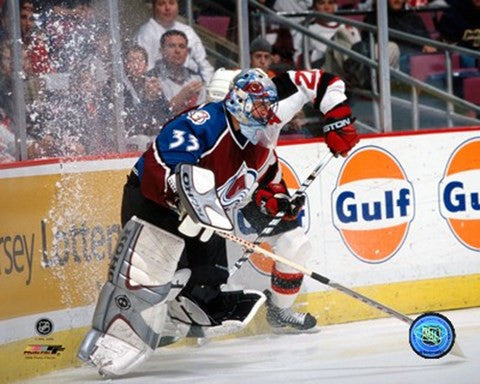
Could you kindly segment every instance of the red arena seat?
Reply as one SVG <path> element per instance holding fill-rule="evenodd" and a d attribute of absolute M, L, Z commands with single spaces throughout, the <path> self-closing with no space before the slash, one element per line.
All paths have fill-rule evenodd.
<path fill-rule="evenodd" d="M 464 99 L 470 102 L 480 105 L 480 77 L 469 77 L 464 79 L 463 80 L 463 87 Z"/>
<path fill-rule="evenodd" d="M 227 37 L 228 28 L 230 23 L 230 16 L 210 16 L 200 15 L 197 19 L 197 23 L 201 26 L 210 31 L 216 35 L 222 37 Z"/>
<path fill-rule="evenodd" d="M 441 53 L 438 54 L 426 54 L 414 55 L 410 56 L 410 72 L 411 76 L 420 80 L 424 81 L 433 73 L 446 72 L 445 55 Z M 452 69 L 457 69 L 460 65 L 459 55 L 454 54 L 452 57 Z"/>

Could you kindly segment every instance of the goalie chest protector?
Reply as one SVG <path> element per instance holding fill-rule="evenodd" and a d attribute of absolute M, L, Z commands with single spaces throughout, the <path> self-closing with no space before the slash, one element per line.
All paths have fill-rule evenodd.
<path fill-rule="evenodd" d="M 232 207 L 244 200 L 257 181 L 263 177 L 270 166 L 276 164 L 277 159 L 274 151 L 258 145 L 252 145 L 240 132 L 234 131 L 221 101 L 200 106 L 184 113 L 165 125 L 150 148 L 145 152 L 135 165 L 134 170 L 141 182 L 141 190 L 145 197 L 167 207 L 167 179 L 174 171 L 177 164 L 182 163 L 195 164 L 214 172 L 217 189 L 222 205 L 227 208 Z"/>

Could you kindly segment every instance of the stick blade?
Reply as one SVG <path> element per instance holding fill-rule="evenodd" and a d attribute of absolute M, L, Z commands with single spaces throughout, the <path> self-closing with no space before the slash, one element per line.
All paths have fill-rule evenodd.
<path fill-rule="evenodd" d="M 459 357 L 465 359 L 467 358 L 457 341 L 456 340 L 452 348 L 449 353 L 450 354 L 454 356 Z"/>

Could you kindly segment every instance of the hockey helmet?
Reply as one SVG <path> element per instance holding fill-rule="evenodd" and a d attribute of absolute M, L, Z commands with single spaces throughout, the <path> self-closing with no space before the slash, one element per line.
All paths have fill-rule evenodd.
<path fill-rule="evenodd" d="M 264 71 L 258 68 L 255 68 L 241 71 L 233 80 L 228 94 L 225 99 L 225 104 L 228 111 L 237 119 L 240 124 L 241 132 L 254 144 L 258 143 L 257 133 L 260 129 L 264 128 L 275 113 L 278 105 L 278 96 L 276 86 Z"/>

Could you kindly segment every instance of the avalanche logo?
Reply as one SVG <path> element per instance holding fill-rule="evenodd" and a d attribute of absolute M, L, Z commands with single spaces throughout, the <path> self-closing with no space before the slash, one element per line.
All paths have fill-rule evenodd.
<path fill-rule="evenodd" d="M 193 110 L 187 113 L 187 119 L 191 121 L 193 124 L 197 125 L 201 125 L 205 123 L 206 121 L 210 119 L 210 115 L 207 111 L 203 110 Z"/>
<path fill-rule="evenodd" d="M 258 176 L 257 172 L 253 169 L 251 169 L 243 162 L 241 166 L 237 172 L 218 189 L 218 193 L 222 206 L 231 208 L 233 206 L 243 201 L 254 184 Z"/>
<path fill-rule="evenodd" d="M 340 233 L 347 246 L 354 255 L 361 260 L 368 263 L 379 263 L 388 260 L 399 250 L 405 239 L 408 232 L 409 226 L 414 217 L 414 195 L 413 188 L 401 166 L 393 155 L 381 148 L 373 146 L 367 146 L 356 151 L 344 162 L 337 181 L 337 185 L 332 194 L 332 208 L 334 225 Z"/>
<path fill-rule="evenodd" d="M 291 195 L 299 188 L 301 184 L 298 177 L 292 167 L 282 159 L 279 159 L 282 171 L 282 174 L 288 189 Z M 249 257 L 249 262 L 260 274 L 270 276 L 274 261 L 258 253 L 254 253 Z M 255 231 L 245 219 L 240 211 L 238 211 L 236 219 L 237 219 L 237 226 L 242 234 L 246 236 L 250 241 L 254 241 L 256 239 L 257 235 Z M 308 197 L 307 198 L 303 209 L 298 216 L 298 219 L 306 232 L 308 231 L 310 224 Z M 263 248 L 272 251 L 272 249 L 268 243 L 264 242 L 259 245 Z"/>
<path fill-rule="evenodd" d="M 451 230 L 459 241 L 467 247 L 476 251 L 480 251 L 480 137 L 476 137 L 461 144 L 455 151 L 450 158 L 446 167 L 444 175 L 439 185 L 439 191 L 440 213 L 446 219 Z"/>

